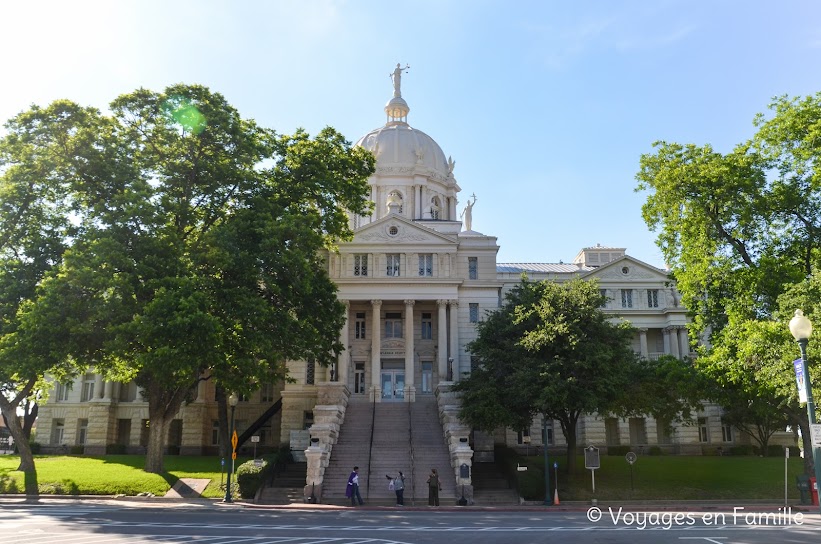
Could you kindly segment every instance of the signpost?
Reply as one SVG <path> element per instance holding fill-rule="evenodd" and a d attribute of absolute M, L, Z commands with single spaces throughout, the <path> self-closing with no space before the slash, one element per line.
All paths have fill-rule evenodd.
<path fill-rule="evenodd" d="M 637 455 L 632 451 L 627 453 L 625 457 L 630 467 L 631 492 L 634 491 L 633 468 L 633 464 L 637 461 Z"/>
<path fill-rule="evenodd" d="M 599 449 L 592 445 L 590 445 L 584 450 L 585 464 L 585 468 L 589 469 L 591 470 L 592 490 L 594 497 L 591 502 L 596 505 L 595 492 L 595 470 L 600 468 L 600 462 Z"/>
<path fill-rule="evenodd" d="M 250 440 L 254 445 L 254 458 L 256 461 L 256 453 L 257 443 L 259 443 L 260 439 L 261 438 L 257 435 L 253 435 L 255 436 L 251 436 Z"/>

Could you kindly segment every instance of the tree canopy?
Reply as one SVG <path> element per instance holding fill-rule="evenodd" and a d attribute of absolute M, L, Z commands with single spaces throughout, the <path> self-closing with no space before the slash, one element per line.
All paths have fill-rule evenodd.
<path fill-rule="evenodd" d="M 771 115 L 758 114 L 754 120 L 756 134 L 725 155 L 708 146 L 657 142 L 655 152 L 641 156 L 637 190 L 649 193 L 642 212 L 649 227 L 658 232 L 657 242 L 672 269 L 684 302 L 693 315 L 693 331 L 704 340 L 697 365 L 708 375 L 746 397 L 746 402 L 764 402 L 765 406 L 778 407 L 788 420 L 800 422 L 807 441 L 806 417 L 799 406 L 790 362 L 797 357 L 797 348 L 788 335 L 787 322 L 796 308 L 802 307 L 811 319 L 817 303 L 799 294 L 811 289 L 813 281 L 806 281 L 818 268 L 821 230 L 821 93 L 803 98 L 776 97 L 770 105 Z M 810 373 L 816 386 L 820 377 L 817 364 Z"/>
<path fill-rule="evenodd" d="M 35 301 L 18 314 L 26 324 L 15 341 L 17 346 L 35 345 L 50 328 L 71 339 L 56 357 L 92 366 L 114 381 L 136 380 L 149 404 L 149 441 L 146 470 L 160 473 L 167 426 L 201 379 L 215 379 L 223 389 L 249 393 L 261 383 L 285 377 L 287 359 L 307 358 L 322 364 L 332 361 L 339 350 L 338 332 L 345 314 L 318 251 L 350 236 L 346 212 L 367 213 L 369 209 L 367 177 L 373 172 L 373 155 L 353 146 L 330 127 L 312 138 L 303 131 L 283 137 L 241 116 L 222 96 L 198 85 L 175 85 L 159 93 L 141 89 L 113 100 L 109 117 L 89 109 L 94 122 L 89 130 L 90 150 L 79 155 L 82 172 L 58 172 L 55 177 L 70 188 L 75 233 L 59 240 L 69 244 L 62 263 L 39 283 Z M 55 121 L 47 116 L 41 122 L 47 126 Z"/>
<path fill-rule="evenodd" d="M 649 384 L 668 383 L 657 380 L 670 361 L 642 361 L 632 349 L 633 328 L 627 321 L 616 322 L 601 310 L 605 299 L 595 281 L 574 280 L 561 284 L 549 281 L 531 282 L 525 279 L 508 293 L 502 307 L 478 323 L 477 338 L 466 348 L 480 360 L 480 365 L 453 388 L 462 394 L 461 418 L 474 427 L 489 431 L 499 427 L 526 428 L 538 413 L 559 422 L 567 443 L 568 467 L 575 467 L 576 443 L 576 423 L 583 414 L 609 414 L 628 415 L 654 412 L 664 418 L 682 414 L 676 386 L 665 392 L 657 387 L 650 395 Z"/>

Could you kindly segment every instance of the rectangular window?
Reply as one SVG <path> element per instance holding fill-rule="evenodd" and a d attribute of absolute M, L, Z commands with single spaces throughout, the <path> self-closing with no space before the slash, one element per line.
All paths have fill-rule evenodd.
<path fill-rule="evenodd" d="M 94 394 L 95 378 L 93 374 L 86 374 L 84 378 L 81 395 L 81 401 L 85 402 L 89 401 L 94 398 Z"/>
<path fill-rule="evenodd" d="M 385 338 L 402 338 L 402 314 L 398 312 L 387 312 L 385 318 Z"/>
<path fill-rule="evenodd" d="M 647 443 L 646 423 L 645 418 L 629 418 L 630 441 L 632 445 L 646 445 Z"/>
<path fill-rule="evenodd" d="M 480 358 L 477 356 L 472 355 L 470 358 L 470 366 L 471 372 L 475 371 L 479 366 L 481 363 Z"/>
<path fill-rule="evenodd" d="M 473 280 L 478 279 L 478 257 L 468 257 L 468 263 L 469 279 Z"/>
<path fill-rule="evenodd" d="M 365 379 L 365 363 L 359 362 L 355 363 L 354 382 L 354 393 L 359 394 L 363 394 L 366 392 Z"/>
<path fill-rule="evenodd" d="M 274 387 L 272 383 L 263 383 L 260 390 L 260 401 L 265 403 L 269 402 L 273 402 L 274 398 Z"/>
<path fill-rule="evenodd" d="M 422 362 L 422 375 L 421 392 L 427 394 L 432 393 L 432 380 L 433 372 L 432 370 L 433 366 L 433 362 Z"/>
<path fill-rule="evenodd" d="M 309 359 L 306 363 L 306 384 L 311 385 L 315 385 L 315 361 Z"/>
<path fill-rule="evenodd" d="M 525 429 L 518 431 L 517 442 L 519 445 L 526 444 L 530 444 L 531 440 L 530 429 Z"/>
<path fill-rule="evenodd" d="M 432 339 L 432 314 L 428 312 L 423 312 L 421 315 L 421 338 L 424 340 L 428 340 Z"/>
<path fill-rule="evenodd" d="M 88 427 L 88 419 L 79 419 L 78 422 L 78 428 L 76 444 L 80 445 L 85 445 L 86 443 Z"/>
<path fill-rule="evenodd" d="M 733 442 L 733 430 L 732 425 L 722 421 L 722 438 L 723 442 Z"/>
<path fill-rule="evenodd" d="M 386 275 L 390 277 L 396 277 L 400 276 L 400 254 L 387 254 L 387 260 Z"/>
<path fill-rule="evenodd" d="M 355 339 L 366 339 L 366 329 L 365 312 L 357 312 L 355 315 Z"/>
<path fill-rule="evenodd" d="M 212 420 L 211 439 L 211 444 L 214 446 L 218 446 L 220 442 L 220 431 L 219 420 Z"/>
<path fill-rule="evenodd" d="M 478 323 L 479 317 L 479 307 L 478 303 L 469 303 L 469 319 L 471 323 Z"/>
<path fill-rule="evenodd" d="M 605 441 L 608 446 L 615 446 L 620 445 L 620 437 L 619 422 L 617 418 L 605 418 Z"/>
<path fill-rule="evenodd" d="M 63 444 L 64 436 L 64 419 L 54 419 L 53 422 L 51 439 L 51 443 L 55 445 L 59 445 Z"/>
<path fill-rule="evenodd" d="M 117 439 L 116 443 L 127 446 L 130 445 L 131 427 L 131 423 L 132 423 L 130 419 L 117 419 Z"/>
<path fill-rule="evenodd" d="M 433 254 L 419 254 L 419 276 L 433 277 Z"/>
<path fill-rule="evenodd" d="M 606 308 L 609 301 L 607 294 L 607 290 L 605 289 L 599 289 L 600 293 L 600 294 L 604 299 L 600 307 L 602 308 Z"/>
<path fill-rule="evenodd" d="M 632 289 L 621 289 L 621 308 L 633 308 L 632 293 Z"/>
<path fill-rule="evenodd" d="M 647 289 L 647 294 L 648 308 L 659 308 L 658 297 L 659 291 L 656 289 Z"/>
<path fill-rule="evenodd" d="M 56 401 L 68 401 L 69 392 L 71 389 L 71 384 L 65 384 L 57 383 L 56 388 Z"/>
<path fill-rule="evenodd" d="M 554 436 L 554 432 L 553 421 L 548 421 L 543 425 L 542 436 L 542 440 L 543 444 L 548 445 L 555 445 Z"/>
<path fill-rule="evenodd" d="M 698 420 L 699 437 L 699 441 L 703 443 L 709 443 L 709 429 L 707 419 L 706 417 L 699 417 Z"/>
<path fill-rule="evenodd" d="M 368 254 L 358 254 L 354 256 L 354 276 L 368 276 Z"/>

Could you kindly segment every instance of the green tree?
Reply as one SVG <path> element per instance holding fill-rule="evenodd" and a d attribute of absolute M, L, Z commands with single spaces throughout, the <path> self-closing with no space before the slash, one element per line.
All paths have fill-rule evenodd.
<path fill-rule="evenodd" d="M 6 134 L 0 141 L 0 408 L 20 452 L 20 470 L 26 473 L 26 494 L 37 495 L 35 466 L 29 443 L 30 421 L 43 388 L 46 373 L 65 380 L 80 371 L 76 361 L 66 356 L 68 344 L 65 332 L 44 327 L 32 330 L 27 316 L 37 301 L 37 289 L 61 263 L 70 237 L 77 233 L 70 218 L 76 209 L 74 182 L 91 175 L 84 159 L 98 154 L 97 137 L 102 121 L 97 111 L 59 100 L 47 108 L 34 107 L 5 123 Z M 25 422 L 22 426 L 17 412 L 22 407 L 26 408 Z M 64 312 L 65 308 L 54 307 L 41 312 Z"/>
<path fill-rule="evenodd" d="M 489 431 L 499 427 L 526 428 L 536 414 L 540 413 L 560 423 L 567 445 L 567 463 L 570 470 L 575 468 L 576 446 L 576 423 L 583 414 L 625 412 L 631 409 L 625 393 L 639 374 L 638 358 L 631 348 L 632 328 L 627 322 L 614 323 L 600 309 L 605 299 L 600 293 L 596 282 L 575 280 L 562 284 L 547 281 L 529 282 L 525 279 L 508 293 L 503 306 L 478 324 L 477 339 L 468 345 L 468 350 L 480 359 L 481 365 L 454 387 L 462 396 L 461 418 L 472 426 Z"/>
<path fill-rule="evenodd" d="M 788 420 L 798 421 L 807 438 L 807 417 L 802 415 L 794 385 L 788 388 L 796 347 L 790 344 L 787 323 L 795 307 L 788 309 L 784 294 L 799 286 L 817 268 L 821 235 L 821 148 L 818 144 L 821 131 L 821 93 L 801 99 L 775 98 L 771 104 L 772 116 L 759 115 L 755 117 L 756 135 L 726 155 L 715 152 L 711 147 L 657 142 L 654 153 L 641 156 L 637 190 L 649 192 L 642 214 L 650 229 L 659 231 L 657 242 L 672 269 L 685 304 L 693 314 L 693 332 L 709 341 L 701 348 L 697 365 L 712 377 L 722 379 L 749 400 L 765 398 L 765 405 L 780 407 Z M 813 461 L 807 456 L 804 461 L 809 471 Z"/>
<path fill-rule="evenodd" d="M 221 96 L 197 85 L 175 85 L 158 94 L 143 89 L 117 98 L 96 136 L 98 154 L 85 157 L 91 175 L 73 178 L 79 228 L 58 272 L 40 285 L 39 302 L 26 313 L 32 332 L 53 328 L 70 334 L 69 358 L 92 365 L 112 380 L 134 380 L 142 387 L 149 407 L 149 442 L 146 459 L 146 471 L 162 472 L 165 439 L 170 422 L 201 379 L 215 379 L 223 390 L 249 393 L 261 382 L 284 378 L 287 359 L 308 358 L 325 365 L 341 350 L 337 336 L 345 312 L 319 257 L 319 250 L 350 236 L 346 212 L 367 213 L 369 209 L 367 177 L 373 172 L 373 155 L 354 147 L 330 127 L 312 139 L 304 132 L 279 137 L 238 114 Z M 69 310 L 68 315 L 49 312 L 53 307 Z"/>

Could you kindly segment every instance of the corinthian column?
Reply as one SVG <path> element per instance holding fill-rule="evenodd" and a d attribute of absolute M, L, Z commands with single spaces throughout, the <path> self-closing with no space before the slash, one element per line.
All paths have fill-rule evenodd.
<path fill-rule="evenodd" d="M 414 314 L 413 310 L 415 302 L 414 300 L 405 300 L 405 321 L 404 325 L 405 347 L 405 401 L 410 402 L 413 396 L 412 392 L 414 389 Z"/>
<path fill-rule="evenodd" d="M 371 375 L 371 392 L 373 400 L 378 400 L 380 397 L 379 393 L 381 389 L 380 381 L 381 363 L 381 310 L 382 300 L 372 300 L 372 325 L 371 329 L 372 333 L 371 354 Z"/>
<path fill-rule="evenodd" d="M 438 381 L 442 382 L 446 380 L 448 351 L 447 346 L 447 300 L 437 300 L 438 312 L 438 317 L 437 321 L 438 329 L 437 337 L 438 355 L 437 367 L 438 371 Z"/>
<path fill-rule="evenodd" d="M 342 326 L 339 340 L 343 347 L 343 351 L 339 353 L 336 364 L 335 375 L 331 381 L 337 381 L 347 386 L 348 382 L 350 354 L 349 341 L 349 333 L 350 301 L 344 301 L 345 309 L 345 319 Z"/>
<path fill-rule="evenodd" d="M 459 344 L 458 315 L 458 300 L 449 300 L 450 310 L 450 355 L 453 359 L 453 366 L 452 370 L 453 374 L 452 378 L 453 382 L 458 381 L 459 372 L 458 370 L 460 361 Z"/>

